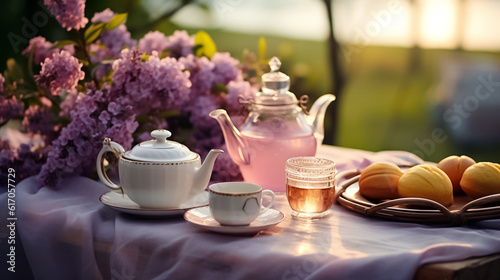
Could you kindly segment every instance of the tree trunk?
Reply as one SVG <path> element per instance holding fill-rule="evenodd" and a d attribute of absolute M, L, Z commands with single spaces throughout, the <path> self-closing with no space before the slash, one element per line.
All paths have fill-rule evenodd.
<path fill-rule="evenodd" d="M 325 144 L 337 144 L 337 136 L 339 124 L 339 110 L 342 99 L 342 95 L 345 81 L 339 60 L 340 47 L 335 37 L 333 25 L 333 21 L 332 0 L 324 0 L 327 11 L 329 24 L 329 36 L 328 40 L 329 62 L 331 69 L 331 77 L 333 85 L 333 93 L 337 99 L 331 104 L 327 114 L 331 118 L 330 127 L 325 127 Z"/>

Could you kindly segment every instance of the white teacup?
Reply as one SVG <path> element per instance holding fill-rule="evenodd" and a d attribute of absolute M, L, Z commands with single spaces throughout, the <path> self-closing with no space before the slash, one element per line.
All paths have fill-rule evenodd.
<path fill-rule="evenodd" d="M 210 211 L 214 219 L 222 225 L 248 225 L 256 219 L 261 214 L 268 210 L 273 205 L 275 196 L 274 192 L 270 190 L 264 190 L 259 186 L 255 184 L 242 182 L 227 182 L 214 184 L 209 187 L 209 205 Z M 263 194 L 268 194 L 272 197 L 269 205 L 262 209 L 262 198 Z"/>

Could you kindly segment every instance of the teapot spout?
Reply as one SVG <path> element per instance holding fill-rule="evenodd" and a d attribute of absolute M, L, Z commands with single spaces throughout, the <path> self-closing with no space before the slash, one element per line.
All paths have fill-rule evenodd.
<path fill-rule="evenodd" d="M 221 127 L 223 132 L 224 137 L 228 152 L 231 158 L 235 163 L 239 165 L 243 165 L 250 164 L 250 155 L 248 151 L 248 145 L 246 140 L 242 137 L 240 132 L 234 125 L 230 119 L 227 113 L 224 109 L 218 109 L 210 112 L 209 116 L 217 120 Z"/>
<path fill-rule="evenodd" d="M 307 123 L 311 126 L 313 131 L 314 131 L 314 135 L 317 141 L 318 147 L 322 144 L 324 137 L 324 119 L 327 107 L 330 103 L 336 99 L 335 95 L 330 94 L 326 94 L 317 99 L 315 103 L 312 106 L 309 114 L 307 117 Z"/>
<path fill-rule="evenodd" d="M 212 149 L 208 154 L 203 163 L 200 167 L 196 170 L 193 182 L 192 193 L 197 194 L 205 189 L 209 182 L 212 172 L 216 158 L 225 151 L 218 149 Z"/>

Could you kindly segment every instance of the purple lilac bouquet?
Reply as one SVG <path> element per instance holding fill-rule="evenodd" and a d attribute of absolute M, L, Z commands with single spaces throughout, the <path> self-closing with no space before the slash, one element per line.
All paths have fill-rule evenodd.
<path fill-rule="evenodd" d="M 22 52 L 40 69 L 38 74 L 32 76 L 34 86 L 29 87 L 29 83 L 15 75 L 15 62 L 11 61 L 4 77 L 0 73 L 0 126 L 8 127 L 17 121 L 22 141 L 15 143 L 6 138 L 0 141 L 0 165 L 13 167 L 21 179 L 36 174 L 41 186 L 57 186 L 64 177 L 78 175 L 92 176 L 95 171 L 95 159 L 102 146 L 102 140 L 108 136 L 128 150 L 136 143 L 149 139 L 150 130 L 161 128 L 171 130 L 175 140 L 185 144 L 204 158 L 212 148 L 225 148 L 223 135 L 217 122 L 208 116 L 209 112 L 220 107 L 226 109 L 235 120 L 241 122 L 247 111 L 237 100 L 252 98 L 257 91 L 255 83 L 248 82 L 249 63 L 242 65 L 228 53 L 218 53 L 208 34 L 203 32 L 190 36 L 186 31 L 177 31 L 168 37 L 158 31 L 148 32 L 138 42 L 132 38 L 125 25 L 126 14 L 116 14 L 108 9 L 94 15 L 89 22 L 84 16 L 85 0 L 65 0 L 61 1 L 43 0 L 63 28 L 68 30 L 75 29 L 83 40 L 76 42 L 68 40 L 52 43 L 41 37 L 31 38 L 29 46 Z M 212 180 L 217 181 L 240 180 L 241 174 L 226 152 L 218 158 L 215 165 Z M 0 177 L 6 177 L 5 170 L 1 169 Z"/>

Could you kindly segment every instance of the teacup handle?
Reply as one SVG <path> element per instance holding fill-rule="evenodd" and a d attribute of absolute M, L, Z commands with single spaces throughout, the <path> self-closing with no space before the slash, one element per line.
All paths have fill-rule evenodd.
<path fill-rule="evenodd" d="M 105 171 L 103 161 L 104 163 L 104 159 L 103 155 L 108 152 L 112 152 L 118 159 L 121 154 L 125 152 L 122 146 L 117 143 L 110 140 L 110 138 L 105 138 L 103 142 L 103 147 L 99 153 L 96 161 L 98 177 L 107 187 L 115 191 L 120 191 L 123 195 L 123 191 L 122 187 L 117 185 L 110 180 Z"/>
<path fill-rule="evenodd" d="M 263 190 L 262 193 L 262 197 L 267 194 L 271 196 L 271 200 L 268 205 L 264 208 L 260 210 L 260 214 L 264 213 L 265 212 L 269 209 L 274 205 L 275 195 L 275 193 L 273 191 L 269 190 Z"/>

